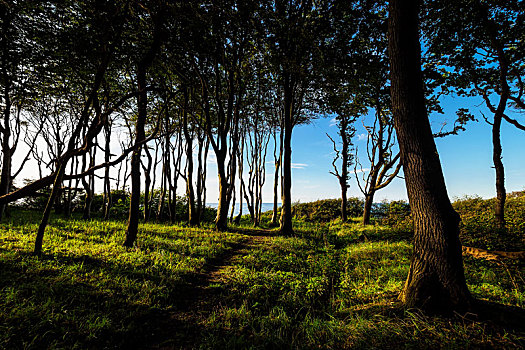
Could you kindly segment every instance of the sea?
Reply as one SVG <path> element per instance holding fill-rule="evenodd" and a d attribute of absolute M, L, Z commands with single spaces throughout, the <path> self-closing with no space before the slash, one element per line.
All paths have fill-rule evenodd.
<path fill-rule="evenodd" d="M 269 202 L 271 203 L 262 203 L 262 212 L 273 210 L 273 203 Z M 249 211 L 247 206 L 245 202 L 243 202 L 243 208 L 242 212 L 244 216 L 245 215 L 249 214 Z M 240 207 L 238 203 L 238 201 L 235 206 L 234 213 L 235 216 L 239 213 Z M 213 208 L 217 209 L 218 207 L 218 203 L 207 203 L 206 205 Z"/>

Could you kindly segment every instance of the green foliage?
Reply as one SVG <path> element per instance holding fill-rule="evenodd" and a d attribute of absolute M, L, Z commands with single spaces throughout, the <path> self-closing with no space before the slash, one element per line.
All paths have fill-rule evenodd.
<path fill-rule="evenodd" d="M 295 204 L 293 207 L 293 213 L 297 219 L 313 222 L 327 222 L 341 217 L 341 199 L 326 199 L 312 202 Z M 347 207 L 347 212 L 349 217 L 362 215 L 363 211 L 363 201 L 358 198 L 353 197 L 348 198 Z"/>
<path fill-rule="evenodd" d="M 517 251 L 525 250 L 525 191 L 509 193 L 505 206 L 506 230 L 498 229 L 495 221 L 494 210 L 496 203 L 495 198 L 489 199 L 483 199 L 479 196 L 465 197 L 452 202 L 453 207 L 461 217 L 460 228 L 460 238 L 463 245 L 492 250 Z M 409 204 L 403 201 L 394 201 L 377 205 L 375 215 L 380 218 L 381 223 L 397 230 L 408 232 L 412 231 L 413 220 L 410 214 Z"/>
<path fill-rule="evenodd" d="M 497 228 L 494 215 L 494 210 L 496 203 L 496 199 L 483 199 L 479 197 L 466 197 L 456 200 L 453 204 L 454 209 L 461 215 L 460 233 L 460 237 L 464 245 L 472 246 L 480 248 L 500 250 L 525 250 L 525 191 L 510 193 L 505 204 L 506 233 Z"/>
<path fill-rule="evenodd" d="M 386 203 L 382 203 L 386 209 L 383 209 L 384 213 L 382 220 L 382 224 L 392 227 L 400 229 L 404 229 L 408 231 L 412 230 L 412 220 L 410 214 L 411 213 L 409 204 L 405 201 L 399 200 L 401 201 L 393 201 Z"/>

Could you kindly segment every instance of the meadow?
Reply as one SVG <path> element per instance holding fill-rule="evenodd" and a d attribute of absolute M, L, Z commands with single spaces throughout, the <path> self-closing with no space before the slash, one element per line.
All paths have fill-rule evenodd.
<path fill-rule="evenodd" d="M 479 318 L 474 315 L 456 315 L 452 317 L 427 316 L 415 310 L 401 308 L 397 297 L 407 276 L 411 251 L 411 235 L 406 216 L 365 227 L 356 221 L 344 223 L 337 219 L 325 222 L 313 222 L 301 219 L 295 220 L 295 237 L 281 237 L 276 230 L 251 228 L 247 220 L 227 232 L 219 233 L 208 227 L 193 228 L 162 223 L 141 224 L 137 246 L 131 250 L 122 247 L 126 222 L 53 217 L 45 237 L 43 255 L 39 257 L 31 255 L 40 213 L 32 211 L 13 210 L 0 224 L 0 348 L 10 349 L 163 348 L 246 349 L 441 348 L 519 348 L 525 346 L 525 330 L 523 325 Z M 465 257 L 465 270 L 469 288 L 475 298 L 518 310 L 525 307 L 525 285 L 522 261 L 512 260 L 494 261 Z M 480 235 L 483 200 L 469 198 L 463 202 L 462 240 L 478 247 L 523 250 L 522 224 L 515 217 L 506 233 Z M 509 210 L 509 215 L 517 215 L 521 212 Z"/>

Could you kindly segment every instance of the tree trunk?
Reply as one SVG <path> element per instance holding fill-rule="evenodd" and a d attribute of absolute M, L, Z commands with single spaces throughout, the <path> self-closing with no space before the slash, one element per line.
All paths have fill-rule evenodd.
<path fill-rule="evenodd" d="M 282 193 L 282 205 L 280 223 L 280 231 L 282 235 L 293 235 L 291 201 L 291 155 L 292 151 L 291 146 L 291 142 L 293 123 L 292 119 L 293 115 L 293 105 L 292 101 L 293 89 L 288 76 L 285 76 L 284 103 L 284 125 L 282 132 L 284 132 L 283 149 L 284 151 L 282 168 L 283 166 Z"/>
<path fill-rule="evenodd" d="M 7 194 L 9 191 L 11 179 L 11 175 L 12 157 L 10 143 L 10 127 L 9 123 L 10 109 L 10 103 L 6 103 L 4 114 L 4 126 L 2 134 L 2 170 L 0 176 L 0 196 Z M 0 206 L 0 219 L 2 218 L 6 205 L 2 203 Z"/>
<path fill-rule="evenodd" d="M 275 169 L 274 176 L 273 199 L 273 209 L 271 222 L 271 226 L 277 226 L 278 214 L 278 193 L 279 185 L 280 171 L 280 167 L 282 162 L 283 146 L 283 139 L 284 135 L 281 129 L 279 140 L 279 155 L 276 159 L 275 154 L 276 150 L 274 148 L 274 159 Z M 274 147 L 277 147 L 276 143 L 274 143 Z M 274 135 L 274 141 L 275 139 L 275 133 Z"/>
<path fill-rule="evenodd" d="M 417 307 L 432 312 L 444 312 L 467 308 L 472 300 L 465 281 L 459 237 L 459 216 L 452 207 L 447 193 L 439 158 L 432 134 L 426 109 L 421 68 L 421 58 L 418 28 L 419 1 L 399 0 L 391 0 L 389 4 L 389 16 L 388 29 L 392 103 L 395 127 L 398 137 L 407 190 L 414 221 L 414 252 L 407 280 L 400 296 L 406 307 Z"/>
<path fill-rule="evenodd" d="M 85 198 L 83 212 L 83 220 L 87 220 L 91 218 L 91 207 L 93 199 L 93 190 L 91 182 L 91 176 L 87 176 L 87 180 L 84 176 L 81 180 L 85 191 Z M 82 158 L 83 160 L 82 173 L 88 168 L 92 166 L 94 162 L 92 157 L 90 153 L 84 154 Z M 87 164 L 87 159 L 88 155 L 90 159 L 89 164 Z"/>
<path fill-rule="evenodd" d="M 193 145 L 191 137 L 186 139 L 187 150 L 186 151 L 187 161 L 186 182 L 187 186 L 188 206 L 188 221 L 190 226 L 194 226 L 198 225 L 199 220 L 198 216 L 196 212 L 195 199 L 195 194 L 193 186 Z"/>
<path fill-rule="evenodd" d="M 111 206 L 111 192 L 110 171 L 110 167 L 109 165 L 104 168 L 104 189 L 103 202 L 102 213 L 104 220 L 109 220 L 109 214 Z M 111 154 L 110 144 L 111 138 L 111 125 L 109 119 L 104 126 L 105 136 L 104 161 L 105 163 L 109 163 Z"/>
<path fill-rule="evenodd" d="M 339 180 L 341 189 L 341 218 L 343 222 L 347 221 L 347 201 L 348 179 L 349 153 L 349 143 L 347 131 L 348 126 L 348 122 L 346 116 L 342 116 L 340 133 L 342 140 L 342 148 L 341 155 L 342 159 L 341 176 Z"/>
<path fill-rule="evenodd" d="M 365 200 L 363 212 L 363 219 L 362 221 L 363 225 L 369 225 L 370 223 L 371 210 L 375 193 L 376 192 L 371 190 L 365 197 Z"/>
<path fill-rule="evenodd" d="M 60 183 L 61 185 L 67 162 L 63 161 L 58 164 L 57 172 L 55 176 L 55 180 L 53 185 L 52 190 L 45 208 L 43 214 L 37 233 L 35 241 L 34 252 L 35 255 L 40 255 L 42 250 L 43 240 L 45 229 L 48 223 L 52 208 L 55 202 L 55 198 L 59 195 L 60 191 Z"/>
<path fill-rule="evenodd" d="M 147 145 L 144 145 L 144 149 L 147 157 L 147 166 L 143 167 L 145 178 L 145 182 L 144 205 L 144 222 L 148 222 L 150 220 L 151 212 L 151 198 L 153 194 L 153 190 L 151 187 L 152 180 L 151 177 L 151 171 L 153 163 L 153 159 Z"/>
<path fill-rule="evenodd" d="M 217 153 L 217 161 L 219 184 L 219 200 L 217 212 L 216 223 L 216 227 L 218 231 L 224 231 L 227 229 L 228 211 L 229 206 L 228 199 L 228 179 L 225 170 L 225 157 Z"/>
<path fill-rule="evenodd" d="M 506 198 L 504 167 L 502 160 L 502 149 L 500 137 L 500 131 L 502 119 L 502 115 L 495 114 L 492 129 L 493 156 L 493 160 L 496 176 L 496 191 L 497 195 L 495 207 L 495 216 L 496 224 L 499 229 L 505 229 L 505 224 L 504 209 Z"/>
<path fill-rule="evenodd" d="M 131 195 L 127 230 L 124 245 L 126 247 L 132 247 L 136 241 L 138 230 L 140 212 L 141 176 L 141 151 L 142 147 L 138 147 L 132 152 L 131 163 Z M 146 65 L 139 63 L 137 71 L 137 86 L 138 92 L 137 101 L 138 113 L 135 128 L 135 143 L 141 143 L 145 138 L 145 124 L 147 116 L 147 99 L 146 80 Z"/>
<path fill-rule="evenodd" d="M 370 221 L 371 209 L 373 204 L 373 200 L 375 195 L 378 176 L 379 169 L 381 165 L 380 163 L 376 164 L 372 164 L 372 168 L 369 175 L 369 187 L 367 192 L 365 189 L 365 201 L 363 209 L 363 216 L 362 221 L 363 225 L 369 225 Z M 379 162 L 381 161 L 381 157 L 378 161 Z"/>

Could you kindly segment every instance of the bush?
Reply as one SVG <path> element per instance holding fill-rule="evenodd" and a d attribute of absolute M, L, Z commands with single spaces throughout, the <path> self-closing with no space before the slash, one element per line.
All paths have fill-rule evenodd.
<path fill-rule="evenodd" d="M 400 229 L 411 230 L 413 223 L 411 215 L 410 206 L 406 201 L 400 200 L 398 201 L 393 201 L 384 204 L 386 208 L 386 214 L 382 220 L 383 224 Z"/>
<path fill-rule="evenodd" d="M 498 229 L 495 220 L 494 209 L 496 202 L 496 198 L 484 199 L 478 196 L 466 197 L 457 200 L 453 202 L 453 207 L 461 217 L 460 230 L 460 237 L 464 245 L 471 245 L 479 248 L 503 250 L 523 250 L 525 247 L 525 240 L 524 236 L 525 228 L 525 192 L 514 192 L 508 195 L 505 206 L 506 231 Z"/>
<path fill-rule="evenodd" d="M 341 217 L 340 207 L 341 209 L 341 199 L 326 199 L 312 202 L 295 204 L 293 207 L 293 213 L 296 218 L 308 221 L 314 221 L 327 222 Z M 362 215 L 364 202 L 358 198 L 353 197 L 348 198 L 347 207 L 347 215 L 350 217 Z"/>

